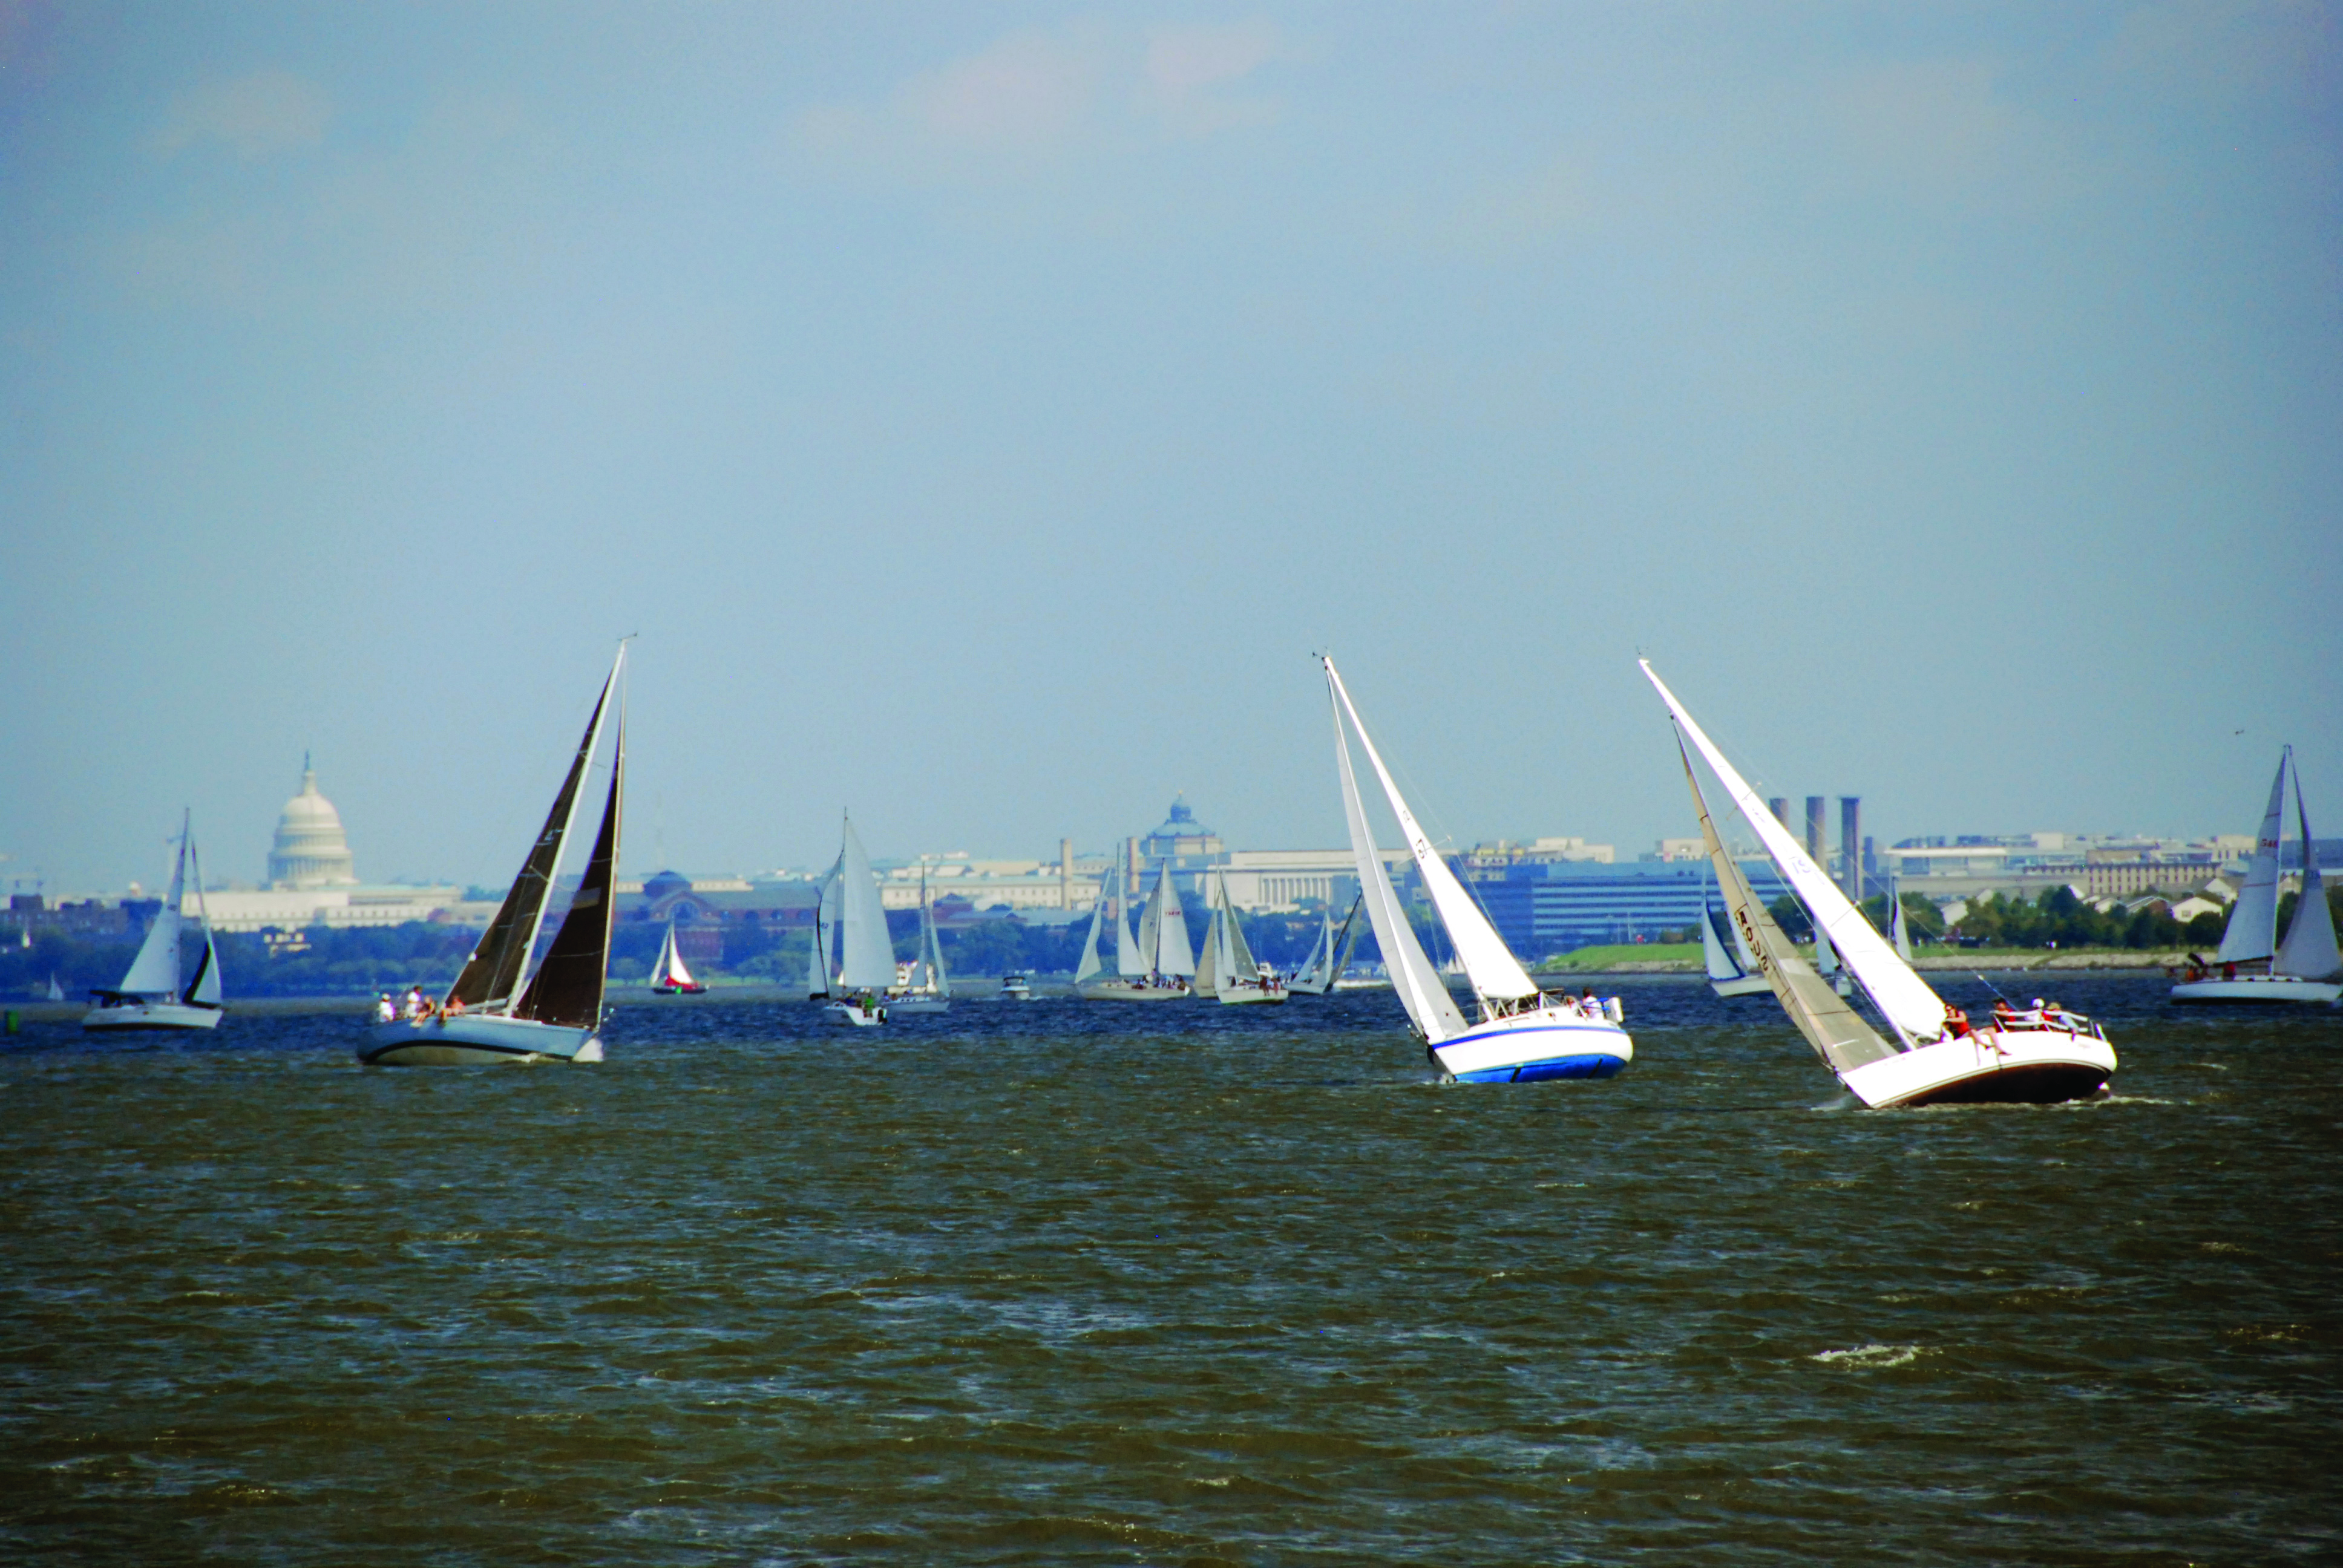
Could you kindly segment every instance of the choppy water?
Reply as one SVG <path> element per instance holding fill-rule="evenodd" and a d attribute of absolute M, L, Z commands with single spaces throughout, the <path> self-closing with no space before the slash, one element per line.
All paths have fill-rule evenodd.
<path fill-rule="evenodd" d="M 824 1028 L 802 1003 L 624 1010 L 599 1068 L 361 1070 L 347 1017 L 241 1018 L 196 1044 L 87 1044 L 64 1026 L 31 1026 L 0 1058 L 0 1554 L 17 1561 L 353 1563 L 2133 1563 L 2334 1561 L 2343 1551 L 2334 1454 L 2341 1445 L 2343 1014 L 2176 1014 L 2146 980 L 2060 981 L 2064 1000 L 2107 1016 L 2124 1061 L 2114 1101 L 2085 1107 L 1850 1111 L 1768 1001 L 1719 1003 L 1692 982 L 1624 983 L 1639 1060 L 1612 1082 L 1433 1088 L 1385 992 L 1267 1009 L 975 1003 L 868 1034 Z"/>

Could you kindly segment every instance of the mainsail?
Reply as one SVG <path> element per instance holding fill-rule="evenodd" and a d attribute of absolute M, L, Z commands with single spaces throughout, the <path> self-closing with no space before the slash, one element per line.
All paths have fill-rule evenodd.
<path fill-rule="evenodd" d="M 932 906 L 927 900 L 923 879 L 921 923 L 921 953 L 917 982 L 936 998 L 949 998 L 950 993 Z"/>
<path fill-rule="evenodd" d="M 1151 892 L 1142 921 L 1141 947 L 1152 970 L 1160 975 L 1186 978 L 1198 972 L 1190 942 L 1183 910 L 1172 876 L 1172 869 L 1168 860 L 1161 870 L 1155 889 Z"/>
<path fill-rule="evenodd" d="M 1148 971 L 1151 947 L 1143 945 L 1132 930 L 1129 896 L 1130 876 L 1121 875 L 1116 878 L 1116 899 L 1114 915 L 1115 961 L 1118 977 L 1128 979 L 1143 977 Z"/>
<path fill-rule="evenodd" d="M 1896 1054 L 1896 1049 L 1873 1030 L 1794 946 L 1752 891 L 1739 868 L 1723 846 L 1688 759 L 1680 743 L 1680 752 L 1706 848 L 1735 930 L 1741 933 L 1758 970 L 1768 980 L 1785 1012 L 1828 1066 L 1840 1072 Z"/>
<path fill-rule="evenodd" d="M 515 1016 L 564 1026 L 597 1029 L 600 1026 L 611 928 L 615 910 L 614 883 L 622 813 L 625 763 L 624 716 L 615 734 L 610 780 L 602 818 L 587 867 L 560 927 L 529 985 L 513 1011 Z"/>
<path fill-rule="evenodd" d="M 1074 976 L 1074 982 L 1077 987 L 1102 971 L 1103 966 L 1100 952 L 1101 930 L 1113 885 L 1113 872 L 1109 872 L 1101 880 L 1082 951 Z"/>
<path fill-rule="evenodd" d="M 189 833 L 186 848 L 194 876 L 199 924 L 204 937 L 204 950 L 196 976 L 186 990 L 185 1001 L 193 1005 L 216 1008 L 222 1004 L 223 994 L 217 951 L 205 901 L 199 853 Z"/>
<path fill-rule="evenodd" d="M 849 817 L 844 824 L 840 876 L 840 983 L 849 990 L 879 990 L 893 985 L 896 976 L 893 950 L 874 873 Z"/>
<path fill-rule="evenodd" d="M 2278 895 L 2278 849 L 2282 830 L 2283 803 L 2292 748 L 2283 749 L 2244 886 L 2237 890 L 2216 959 L 2217 963 L 2237 964 L 2271 958 L 2276 942 L 2276 910 Z"/>
<path fill-rule="evenodd" d="M 2339 950 L 2318 863 L 2315 843 L 2308 827 L 2298 766 L 2294 773 L 2303 861 L 2302 882 L 2298 901 L 2284 941 L 2272 963 L 2273 973 L 2324 981 L 2343 969 L 2343 952 Z"/>
<path fill-rule="evenodd" d="M 520 988 L 523 972 L 538 939 L 565 839 L 574 818 L 578 790 L 598 743 L 611 691 L 625 660 L 624 644 L 596 702 L 576 755 L 538 836 L 488 929 L 445 998 L 444 1006 L 480 1010 L 508 1007 Z"/>
<path fill-rule="evenodd" d="M 1330 658 L 1325 665 L 1329 679 L 1380 781 L 1435 908 L 1477 995 L 1483 1000 L 1516 1000 L 1537 994 L 1538 989 L 1421 829 L 1372 742 Z"/>
<path fill-rule="evenodd" d="M 1900 887 L 1891 876 L 1888 891 L 1889 919 L 1889 939 L 1898 957 L 1909 963 L 1914 956 L 1908 928 L 1908 916 L 1901 902 Z"/>
<path fill-rule="evenodd" d="M 1463 1033 L 1468 1026 L 1416 938 L 1370 835 L 1351 759 L 1343 716 L 1350 704 L 1330 658 L 1324 659 L 1334 725 L 1338 767 L 1345 813 L 1362 892 L 1391 981 L 1418 1034 L 1432 1045 Z M 1366 739 L 1353 711 L 1350 723 Z"/>
<path fill-rule="evenodd" d="M 1681 733 L 1691 739 L 1812 916 L 1818 934 L 1825 936 L 1887 1020 L 1909 1043 L 1930 1042 L 1944 1038 L 1946 1012 L 1941 999 L 1901 960 L 1842 892 L 1794 839 L 1644 661 L 1639 664 L 1674 717 Z"/>
<path fill-rule="evenodd" d="M 130 967 L 116 990 L 122 995 L 176 998 L 180 989 L 180 940 L 189 819 L 185 816 L 170 888 Z"/>

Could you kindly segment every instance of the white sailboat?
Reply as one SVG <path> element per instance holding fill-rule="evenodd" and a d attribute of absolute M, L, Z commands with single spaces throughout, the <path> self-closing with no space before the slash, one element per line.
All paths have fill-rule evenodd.
<path fill-rule="evenodd" d="M 1755 959 L 1726 910 L 1712 906 L 1709 900 L 1709 884 L 1704 875 L 1702 904 L 1704 965 L 1713 992 L 1722 999 L 1772 992 L 1772 985 L 1756 969 Z"/>
<path fill-rule="evenodd" d="M 54 971 L 48 982 L 45 997 L 48 1001 L 61 1001 L 65 1000 L 65 993 Z"/>
<path fill-rule="evenodd" d="M 2338 948 L 2290 745 L 2283 750 L 2246 880 L 2233 905 L 2219 949 L 2209 965 L 2194 958 L 2181 982 L 2171 987 L 2172 1000 L 2187 1002 L 2336 1002 L 2343 992 L 2343 954 Z M 2303 864 L 2301 892 L 2283 943 L 2276 941 L 2278 888 L 2286 788 L 2290 768 L 2293 772 Z"/>
<path fill-rule="evenodd" d="M 1082 1000 L 1133 1001 L 1161 1001 L 1182 999 L 1192 994 L 1184 980 L 1151 980 L 1140 938 L 1131 930 L 1124 904 L 1124 878 L 1120 870 L 1110 872 L 1101 888 L 1074 979 L 1074 996 Z M 1101 950 L 1101 935 L 1111 921 L 1112 930 L 1114 968 L 1110 974 Z M 1185 945 L 1184 928 L 1179 937 Z"/>
<path fill-rule="evenodd" d="M 1901 902 L 1900 889 L 1896 879 L 1890 876 L 1887 897 L 1889 927 L 1888 938 L 1898 957 L 1907 963 L 1913 960 L 1914 951 L 1910 939 L 1908 915 Z"/>
<path fill-rule="evenodd" d="M 831 988 L 835 999 L 823 1010 L 833 1020 L 856 1027 L 872 1027 L 885 1022 L 887 1009 L 882 994 L 896 979 L 896 963 L 875 873 L 849 817 L 844 819 L 840 856 L 833 879 L 837 899 L 838 965 Z"/>
<path fill-rule="evenodd" d="M 1356 921 L 1364 903 L 1363 895 L 1356 898 L 1339 929 L 1332 921 L 1330 909 L 1322 911 L 1322 926 L 1307 962 L 1285 982 L 1291 993 L 1323 995 L 1332 992 L 1348 963 L 1357 930 Z"/>
<path fill-rule="evenodd" d="M 678 948 L 674 921 L 671 918 L 667 926 L 660 951 L 652 971 L 650 982 L 655 994 L 703 994 L 709 989 L 691 974 Z"/>
<path fill-rule="evenodd" d="M 622 814 L 625 760 L 623 678 L 627 649 L 622 642 L 551 810 L 488 930 L 443 1000 L 415 1016 L 377 1022 L 357 1055 L 368 1065 L 446 1065 L 510 1061 L 599 1061 L 608 958 L 615 905 L 614 882 Z M 610 780 L 598 832 L 568 910 L 533 972 L 530 967 L 576 820 L 581 786 L 612 713 L 614 693 L 620 697 L 611 750 Z"/>
<path fill-rule="evenodd" d="M 199 859 L 192 843 L 189 816 L 185 818 L 168 895 L 123 980 L 115 989 L 93 990 L 94 1004 L 82 1019 L 82 1028 L 91 1031 L 194 1030 L 216 1029 L 224 1013 L 218 960 L 204 902 Z M 181 986 L 180 952 L 186 875 L 191 859 L 196 865 L 197 914 L 205 947 L 193 980 Z M 62 997 L 53 975 L 52 997 Z"/>
<path fill-rule="evenodd" d="M 1726 903 L 1786 1013 L 1846 1088 L 1866 1107 L 1891 1107 L 1959 1102 L 2052 1103 L 2102 1091 L 2117 1066 L 2115 1053 L 2092 1020 L 2062 1013 L 2016 1016 L 1973 1030 L 1901 959 L 1775 818 L 1645 662 L 1638 661 L 1670 711 L 1680 736 L 1697 749 L 1811 916 L 1819 938 L 1829 940 L 1894 1033 L 1885 1039 L 1840 998 L 1757 901 L 1716 833 L 1686 752 L 1682 758 L 1707 848 Z"/>
<path fill-rule="evenodd" d="M 908 965 L 898 963 L 898 987 L 888 993 L 885 1002 L 890 1011 L 904 1013 L 942 1013 L 950 1010 L 951 994 L 923 869 L 920 892 L 920 955 Z"/>
<path fill-rule="evenodd" d="M 1235 910 L 1227 895 L 1224 876 L 1215 872 L 1208 902 L 1208 926 L 1193 984 L 1196 996 L 1215 998 L 1224 1005 L 1281 1003 L 1287 1000 L 1287 983 L 1267 966 L 1258 962 L 1252 955 Z"/>
<path fill-rule="evenodd" d="M 1140 918 L 1138 945 L 1151 979 L 1161 983 L 1188 981 L 1197 973 L 1197 966 L 1191 946 L 1184 914 L 1168 860 L 1162 867 Z"/>
<path fill-rule="evenodd" d="M 1331 658 L 1322 658 L 1333 710 L 1338 772 L 1361 890 L 1393 983 L 1413 1027 L 1444 1081 L 1512 1082 L 1559 1078 L 1607 1078 L 1620 1071 L 1633 1057 L 1632 1041 L 1621 1024 L 1616 998 L 1598 1016 L 1586 1013 L 1574 1002 L 1542 993 L 1418 825 L 1369 738 Z M 1351 734 L 1366 752 L 1474 994 L 1479 1018 L 1468 1024 L 1417 940 L 1370 835 L 1350 756 Z"/>

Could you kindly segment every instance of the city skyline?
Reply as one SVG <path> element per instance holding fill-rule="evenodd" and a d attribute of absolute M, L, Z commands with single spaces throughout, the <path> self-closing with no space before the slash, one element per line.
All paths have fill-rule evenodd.
<path fill-rule="evenodd" d="M 1032 852 L 1110 844 L 1180 789 L 1234 843 L 1342 842 L 1317 649 L 1338 655 L 1369 727 L 1433 829 L 1456 842 L 1571 833 L 1634 848 L 1689 829 L 1674 740 L 1634 661 L 1646 655 L 1764 791 L 1861 795 L 1874 836 L 2041 827 L 2185 836 L 2250 830 L 2281 743 L 2297 745 L 2315 829 L 2343 821 L 2336 600 L 2343 587 L 2343 139 L 2336 22 L 2318 7 L 2105 4 L 2042 9 L 1448 7 L 1363 15 L 1299 6 L 502 7 L 102 9 L 31 3 L 0 15 L 0 614 L 18 651 L 0 689 L 0 872 L 96 889 L 153 882 L 184 806 L 213 865 L 256 868 L 305 748 L 350 825 L 363 876 L 502 885 L 534 829 L 618 638 L 633 633 L 628 866 L 825 865 L 847 804 L 874 844 Z"/>

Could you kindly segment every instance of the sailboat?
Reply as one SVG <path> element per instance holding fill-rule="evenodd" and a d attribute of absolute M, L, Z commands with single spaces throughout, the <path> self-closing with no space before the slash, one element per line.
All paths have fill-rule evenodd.
<path fill-rule="evenodd" d="M 622 682 L 627 649 L 622 642 L 550 811 L 490 924 L 444 998 L 415 1016 L 377 1022 L 357 1055 L 368 1065 L 447 1065 L 512 1061 L 601 1061 L 606 971 L 615 904 L 613 888 L 623 805 L 625 747 Z M 532 972 L 531 966 L 578 813 L 581 786 L 612 712 L 614 693 L 619 694 L 607 797 L 587 864 L 566 914 Z"/>
<path fill-rule="evenodd" d="M 85 1030 L 100 1031 L 213 1030 L 224 1015 L 218 959 L 204 901 L 199 858 L 192 842 L 190 817 L 184 816 L 178 852 L 168 893 L 127 972 L 116 989 L 93 990 L 94 1003 L 81 1020 Z M 193 979 L 181 986 L 180 952 L 185 881 L 191 859 L 196 867 L 197 915 L 205 947 Z M 62 997 L 52 976 L 51 997 Z"/>
<path fill-rule="evenodd" d="M 889 992 L 885 1001 L 890 1011 L 907 1013 L 943 1013 L 950 1010 L 951 995 L 923 869 L 921 880 L 920 956 L 908 965 L 898 963 L 898 988 Z"/>
<path fill-rule="evenodd" d="M 835 925 L 816 927 L 831 1000 L 823 1010 L 835 1021 L 858 1027 L 873 1027 L 885 1021 L 888 1010 L 882 995 L 897 979 L 897 968 L 876 876 L 849 816 L 843 819 L 840 856 L 830 876 L 823 908 L 837 910 Z M 836 969 L 829 970 L 832 932 L 836 940 Z"/>
<path fill-rule="evenodd" d="M 1198 997 L 1213 997 L 1225 1005 L 1284 1002 L 1287 999 L 1287 983 L 1267 966 L 1255 960 L 1227 893 L 1224 876 L 1215 872 L 1208 904 L 1208 922 L 1202 954 L 1199 957 L 1193 989 Z"/>
<path fill-rule="evenodd" d="M 1865 1106 L 1879 1108 L 1959 1102 L 2053 1103 L 2102 1091 L 2117 1067 L 2115 1053 L 2093 1021 L 2071 1014 L 2035 1012 L 1973 1029 L 1905 962 L 1787 832 L 1645 662 L 1638 662 L 1671 712 L 1702 833 L 1728 908 L 1785 1011 L 1843 1084 Z M 1755 897 L 1720 840 L 1682 742 L 1689 738 L 1812 917 L 1819 939 L 1831 943 L 1892 1030 L 1892 1040 L 1873 1030 L 1787 939 Z"/>
<path fill-rule="evenodd" d="M 651 974 L 651 987 L 656 994 L 702 994 L 708 987 L 695 979 L 689 971 L 678 949 L 674 921 L 671 918 L 668 924 L 659 954 Z"/>
<path fill-rule="evenodd" d="M 1367 734 L 1331 658 L 1321 656 L 1333 711 L 1338 771 L 1360 886 L 1390 976 L 1411 1021 L 1443 1080 L 1505 1083 L 1560 1078 L 1607 1078 L 1620 1071 L 1633 1057 L 1632 1041 L 1622 1026 L 1615 998 L 1599 1016 L 1541 991 L 1423 832 Z M 1469 1024 L 1420 946 L 1370 835 L 1351 759 L 1349 734 L 1364 749 L 1473 992 L 1480 1017 Z"/>
<path fill-rule="evenodd" d="M 1322 995 L 1332 993 L 1348 963 L 1363 900 L 1363 895 L 1356 897 L 1339 930 L 1333 923 L 1330 909 L 1322 911 L 1322 927 L 1305 964 L 1286 981 L 1289 991 L 1301 994 Z"/>
<path fill-rule="evenodd" d="M 50 977 L 45 999 L 51 1001 L 61 1001 L 65 1000 L 65 993 L 54 972 Z"/>
<path fill-rule="evenodd" d="M 2300 896 L 2282 945 L 2276 940 L 2278 869 L 2285 791 L 2293 757 L 2290 746 L 2284 748 L 2245 883 L 2233 904 L 2219 948 L 2210 966 L 2194 958 L 2181 982 L 2171 987 L 2171 1000 L 2187 1002 L 2334 1002 L 2343 995 L 2343 954 L 2339 952 L 2300 788 L 2298 769 L 2293 769 L 2303 866 Z"/>
<path fill-rule="evenodd" d="M 1734 926 L 1728 910 L 1712 905 L 1709 900 L 1709 883 L 1704 876 L 1702 905 L 1704 966 L 1714 993 L 1722 999 L 1771 992 L 1771 983 L 1756 970 L 1757 965 L 1737 927 Z"/>
<path fill-rule="evenodd" d="M 1912 962 L 1914 952 L 1909 933 L 1908 915 L 1902 904 L 1899 886 L 1896 879 L 1890 876 L 1887 897 L 1889 926 L 1888 938 L 1898 957 L 1907 963 Z"/>
<path fill-rule="evenodd" d="M 1138 936 L 1139 948 L 1150 979 L 1160 984 L 1185 985 L 1198 971 L 1190 941 L 1184 915 L 1169 860 L 1160 869 L 1157 880 L 1141 914 Z"/>
<path fill-rule="evenodd" d="M 1132 1001 L 1161 1001 L 1185 998 L 1192 994 L 1183 979 L 1151 980 L 1140 937 L 1131 930 L 1127 917 L 1124 874 L 1118 870 L 1110 872 L 1100 891 L 1074 979 L 1074 995 L 1082 1000 Z M 1114 970 L 1110 973 L 1101 949 L 1101 931 L 1111 922 Z M 1178 938 L 1183 949 L 1186 941 L 1183 920 Z M 1161 941 L 1160 911 L 1156 940 Z"/>
<path fill-rule="evenodd" d="M 1836 995 L 1845 998 L 1852 995 L 1852 982 L 1825 931 L 1817 924 L 1815 929 L 1815 966 L 1817 973 L 1829 983 Z"/>

